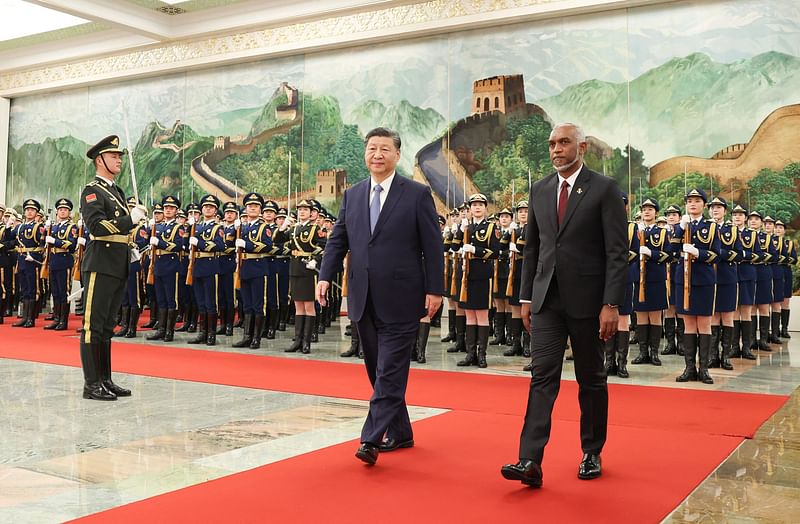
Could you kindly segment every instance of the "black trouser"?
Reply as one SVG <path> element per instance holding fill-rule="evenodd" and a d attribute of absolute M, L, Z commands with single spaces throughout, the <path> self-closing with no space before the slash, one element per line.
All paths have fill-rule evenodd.
<path fill-rule="evenodd" d="M 579 388 L 578 398 L 581 410 L 580 427 L 581 446 L 585 453 L 600 453 L 606 441 L 608 410 L 608 392 L 602 344 L 598 337 L 599 327 L 599 316 L 578 319 L 569 316 L 560 300 L 554 277 L 541 310 L 532 316 L 533 331 L 531 343 L 532 365 L 532 376 L 524 425 L 520 440 L 520 459 L 530 459 L 541 464 L 545 447 L 549 439 L 553 406 L 559 391 L 567 337 L 570 339 L 573 352 L 575 372 Z"/>
<path fill-rule="evenodd" d="M 81 277 L 84 284 L 83 295 L 84 308 L 83 327 L 81 334 L 81 346 L 102 347 L 102 343 L 110 342 L 116 325 L 116 315 L 121 303 L 126 286 L 126 279 L 93 272 L 84 272 Z M 84 362 L 84 374 L 87 370 Z"/>

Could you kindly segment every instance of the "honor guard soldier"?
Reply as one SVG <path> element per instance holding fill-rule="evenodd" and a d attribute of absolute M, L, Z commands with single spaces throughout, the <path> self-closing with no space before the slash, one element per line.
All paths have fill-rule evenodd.
<path fill-rule="evenodd" d="M 198 309 L 191 286 L 187 284 L 187 278 L 189 263 L 189 256 L 190 247 L 188 243 L 192 226 L 197 224 L 200 215 L 199 206 L 195 203 L 189 203 L 186 210 L 178 209 L 177 220 L 180 226 L 179 234 L 183 241 L 180 256 L 178 287 L 178 314 L 177 321 L 183 324 L 175 331 L 180 332 L 196 333 L 197 329 Z"/>
<path fill-rule="evenodd" d="M 303 199 L 296 206 L 298 223 L 291 229 L 290 236 L 291 255 L 290 268 L 290 288 L 295 307 L 295 338 L 293 344 L 284 352 L 293 352 L 300 351 L 305 354 L 311 353 L 310 346 L 315 323 L 316 312 L 315 305 L 315 292 L 317 273 L 326 239 L 325 234 L 311 217 L 314 205 L 311 201 Z"/>
<path fill-rule="evenodd" d="M 756 252 L 759 258 L 756 264 L 756 281 L 755 302 L 758 317 L 757 336 L 756 335 L 756 318 L 752 318 L 753 342 L 750 349 L 757 349 L 763 351 L 771 351 L 769 345 L 770 311 L 773 300 L 773 275 L 771 267 L 773 260 L 777 257 L 777 253 L 772 244 L 770 235 L 762 229 L 763 225 L 763 219 L 760 213 L 754 210 L 749 213 L 748 221 L 750 228 L 756 231 L 758 248 Z"/>
<path fill-rule="evenodd" d="M 784 288 L 780 314 L 781 326 L 780 337 L 788 339 L 791 337 L 788 331 L 788 327 L 790 315 L 790 302 L 793 290 L 793 277 L 792 268 L 797 262 L 797 252 L 794 240 L 790 239 L 785 236 L 785 224 L 782 220 L 778 219 L 775 224 L 775 234 L 781 239 L 782 243 L 781 252 L 781 267 L 784 272 L 783 284 Z"/>
<path fill-rule="evenodd" d="M 289 218 L 286 208 L 279 208 L 276 218 L 276 222 L 280 230 L 285 225 L 287 232 L 278 246 L 278 250 L 273 257 L 274 266 L 277 283 L 278 311 L 278 318 L 277 331 L 286 331 L 287 319 L 291 305 L 289 293 L 289 285 L 290 275 L 289 271 L 291 247 L 289 242 L 288 229 L 293 226 L 294 220 Z M 273 239 L 273 244 L 276 244 L 275 239 Z"/>
<path fill-rule="evenodd" d="M 243 324 L 244 334 L 242 339 L 232 345 L 235 347 L 249 347 L 254 350 L 259 348 L 266 314 L 267 276 L 269 272 L 269 262 L 268 257 L 272 249 L 272 231 L 261 216 L 261 211 L 264 205 L 263 197 L 257 193 L 250 193 L 244 196 L 243 202 L 247 216 L 247 223 L 241 225 L 241 232 L 235 243 L 240 254 L 241 265 L 238 269 L 240 280 L 240 296 L 242 301 L 244 318 Z"/>
<path fill-rule="evenodd" d="M 522 328 L 521 308 L 519 299 L 523 257 L 522 253 L 524 249 L 526 240 L 528 217 L 528 200 L 521 200 L 516 207 L 516 228 L 512 232 L 512 238 L 509 244 L 510 259 L 511 265 L 509 279 L 511 283 L 511 291 L 508 300 L 511 311 L 510 325 L 511 349 L 504 352 L 504 356 L 510 356 L 521 355 L 530 359 L 530 334 Z M 530 362 L 523 369 L 530 372 Z"/>
<path fill-rule="evenodd" d="M 128 243 L 128 233 L 145 215 L 144 209 L 138 206 L 128 211 L 124 193 L 114 181 L 121 169 L 123 151 L 119 147 L 119 138 L 113 135 L 103 139 L 87 151 L 87 155 L 93 162 L 97 177 L 82 190 L 80 201 L 80 210 L 85 229 L 89 232 L 91 241 L 87 244 L 82 263 L 83 301 L 85 309 L 80 347 L 85 383 L 83 393 L 84 398 L 98 400 L 115 400 L 121 396 L 130 396 L 131 392 L 114 384 L 111 377 L 111 344 L 116 314 L 119 309 L 125 287 L 129 269 L 130 251 Z"/>
<path fill-rule="evenodd" d="M 629 344 L 630 317 L 633 312 L 634 304 L 634 295 L 640 280 L 640 260 L 643 255 L 640 254 L 639 228 L 637 223 L 629 220 L 627 229 L 628 239 L 628 271 L 623 302 L 619 306 L 618 329 L 616 334 L 604 342 L 604 349 L 606 362 L 605 367 L 608 376 L 615 375 L 621 378 L 630 378 L 627 369 L 627 360 Z M 627 193 L 622 192 L 621 196 L 625 206 L 626 216 L 629 216 Z"/>
<path fill-rule="evenodd" d="M 177 214 L 180 207 L 180 200 L 176 197 L 171 195 L 163 197 L 161 203 L 164 214 L 164 221 L 156 226 L 155 235 L 150 237 L 151 255 L 155 257 L 154 270 L 154 288 L 158 309 L 158 322 L 156 330 L 151 334 L 147 336 L 147 340 L 161 340 L 168 342 L 174 339 L 175 326 L 177 319 L 178 295 L 180 263 L 184 240 L 180 233 L 181 227 L 177 220 Z"/>
<path fill-rule="evenodd" d="M 456 303 L 457 299 L 452 296 L 450 292 L 452 283 L 454 276 L 455 252 L 451 250 L 451 243 L 454 237 L 453 228 L 458 219 L 459 213 L 458 209 L 455 208 L 450 211 L 449 218 L 445 225 L 443 232 L 443 246 L 445 267 L 444 278 L 444 294 L 443 299 L 447 298 L 448 323 L 448 331 L 446 335 L 441 338 L 441 342 L 456 342 Z"/>
<path fill-rule="evenodd" d="M 19 297 L 22 303 L 22 318 L 11 326 L 29 328 L 35 326 L 35 321 L 38 316 L 38 309 L 40 269 L 42 265 L 46 233 L 44 226 L 35 219 L 41 208 L 40 203 L 34 199 L 27 199 L 23 205 L 23 210 L 25 221 L 16 228 L 17 274 Z"/>
<path fill-rule="evenodd" d="M 143 279 L 145 283 L 145 293 L 149 309 L 150 319 L 141 327 L 152 329 L 156 327 L 158 322 L 158 308 L 154 284 L 151 284 L 150 273 L 153 251 L 152 246 L 149 247 L 143 260 Z M 164 221 L 164 217 L 163 208 L 160 202 L 156 202 L 153 206 L 153 216 L 148 223 L 149 237 L 152 238 L 155 233 L 156 227 Z"/>
<path fill-rule="evenodd" d="M 50 227 L 49 235 L 45 239 L 48 246 L 48 258 L 47 262 L 53 303 L 54 321 L 43 329 L 62 330 L 67 330 L 69 311 L 69 305 L 67 298 L 71 285 L 74 256 L 77 246 L 78 228 L 71 220 L 70 215 L 73 209 L 73 204 L 69 199 L 61 198 L 55 204 L 57 215 L 57 223 Z"/>
<path fill-rule="evenodd" d="M 276 216 L 279 210 L 277 203 L 272 200 L 266 200 L 262 209 L 262 218 L 271 232 L 272 246 L 267 257 L 268 264 L 267 283 L 267 309 L 266 330 L 263 334 L 270 340 L 275 338 L 279 317 L 279 306 L 281 302 L 278 283 L 278 266 L 274 257 L 279 254 L 283 245 L 288 239 L 287 226 L 279 227 L 276 221 Z"/>
<path fill-rule="evenodd" d="M 661 314 L 668 307 L 666 285 L 666 262 L 671 258 L 669 241 L 667 231 L 657 226 L 655 220 L 660 207 L 656 198 L 647 198 L 639 205 L 642 218 L 641 240 L 639 247 L 639 260 L 643 261 L 644 275 L 640 274 L 637 282 L 633 308 L 636 313 L 639 348 L 639 355 L 633 360 L 632 364 L 650 363 L 657 366 L 661 365 L 658 351 L 662 333 Z M 643 282 L 645 289 L 639 289 Z"/>
<path fill-rule="evenodd" d="M 756 269 L 754 263 L 758 261 L 760 250 L 757 239 L 757 233 L 747 226 L 748 210 L 740 205 L 735 205 L 731 212 L 734 225 L 737 230 L 737 236 L 742 250 L 737 269 L 737 282 L 738 286 L 737 297 L 737 314 L 734 320 L 733 343 L 732 356 L 752 360 L 758 359 L 752 352 L 753 332 L 751 315 L 755 301 Z"/>
<path fill-rule="evenodd" d="M 216 222 L 216 214 L 220 204 L 219 199 L 212 195 L 206 195 L 201 198 L 200 203 L 203 222 L 193 224 L 193 235 L 189 237 L 190 250 L 189 273 L 191 277 L 191 284 L 198 310 L 198 335 L 187 342 L 191 344 L 199 344 L 203 343 L 210 347 L 216 345 L 217 310 L 218 288 L 218 276 L 220 272 L 220 265 L 218 257 L 225 249 L 225 235 L 223 227 Z"/>
<path fill-rule="evenodd" d="M 709 368 L 716 368 L 721 367 L 727 370 L 734 370 L 730 360 L 733 355 L 733 345 L 734 317 L 737 311 L 738 265 L 742 257 L 742 246 L 739 238 L 738 229 L 730 222 L 724 221 L 728 206 L 727 201 L 721 197 L 714 197 L 708 204 L 711 218 L 717 225 L 717 229 L 720 240 L 720 256 L 716 265 L 716 291 L 714 311 L 714 317 L 712 321 L 712 353 Z M 721 357 L 719 346 L 721 340 L 722 352 Z"/>
<path fill-rule="evenodd" d="M 462 224 L 466 231 L 462 240 L 461 250 L 464 256 L 461 279 L 466 282 L 466 290 L 462 282 L 462 293 L 459 299 L 459 305 L 466 313 L 466 328 L 465 339 L 467 354 L 465 359 L 457 363 L 458 366 L 478 365 L 481 369 L 487 367 L 486 356 L 489 334 L 489 322 L 488 315 L 491 304 L 491 295 L 493 271 L 493 261 L 500 249 L 500 231 L 486 219 L 487 198 L 482 194 L 474 194 L 468 199 L 472 220 Z"/>
<path fill-rule="evenodd" d="M 218 300 L 221 325 L 215 334 L 219 335 L 232 336 L 235 312 L 234 274 L 236 269 L 236 247 L 235 243 L 239 222 L 239 208 L 235 202 L 229 201 L 222 205 L 223 217 L 222 229 L 224 237 L 224 249 L 219 255 Z"/>
<path fill-rule="evenodd" d="M 683 347 L 684 323 L 683 318 L 676 315 L 676 306 L 679 300 L 682 300 L 682 292 L 675 284 L 675 276 L 682 248 L 682 238 L 676 234 L 676 227 L 679 223 L 681 218 L 681 209 L 676 205 L 672 204 L 665 209 L 667 228 L 669 235 L 671 257 L 668 263 L 667 274 L 667 283 L 669 304 L 664 317 L 665 348 L 660 354 L 665 355 L 677 354 L 683 357 L 684 353 Z"/>
<path fill-rule="evenodd" d="M 132 254 L 126 288 L 121 307 L 121 329 L 114 333 L 114 337 L 136 338 L 139 318 L 143 307 L 143 294 L 145 290 L 145 278 L 143 269 L 142 252 L 149 248 L 150 230 L 145 217 L 135 225 L 129 234 L 129 245 Z M 127 201 L 129 210 L 140 204 L 132 195 Z"/>
<path fill-rule="evenodd" d="M 493 345 L 506 345 L 506 330 L 510 325 L 511 311 L 508 302 L 507 290 L 510 271 L 510 258 L 509 245 L 512 241 L 513 231 L 512 226 L 513 212 L 507 208 L 503 208 L 498 214 L 499 227 L 501 232 L 500 243 L 501 248 L 496 257 L 492 295 L 495 308 L 494 323 L 494 332 L 495 338 L 488 344 Z"/>
<path fill-rule="evenodd" d="M 713 380 L 708 371 L 711 354 L 711 321 L 713 310 L 716 279 L 714 265 L 719 259 L 720 243 L 716 223 L 703 217 L 703 211 L 708 199 L 704 191 L 695 187 L 687 193 L 685 199 L 687 213 L 682 218 L 676 229 L 678 236 L 684 240 L 681 250 L 683 255 L 678 264 L 675 285 L 682 291 L 680 300 L 677 305 L 677 311 L 684 319 L 686 331 L 684 335 L 685 357 L 686 369 L 675 381 L 680 382 L 698 380 L 706 384 L 713 384 Z M 699 353 L 699 372 L 695 365 L 695 360 Z M 688 308 L 683 300 L 686 296 L 688 290 Z M 684 280 L 688 273 L 690 281 Z M 685 266 L 691 264 L 690 269 Z"/>
<path fill-rule="evenodd" d="M 466 226 L 461 225 L 467 223 L 470 211 L 468 205 L 465 201 L 459 208 L 459 215 L 451 227 L 453 236 L 450 244 L 450 248 L 454 256 L 454 269 L 449 291 L 455 304 L 456 310 L 456 316 L 455 329 L 456 337 L 455 344 L 445 350 L 449 353 L 465 352 L 467 351 L 465 339 L 467 320 L 466 313 L 461 307 L 459 301 L 461 286 L 462 283 L 461 278 L 463 263 L 463 254 L 460 250 L 463 243 L 463 231 Z"/>
<path fill-rule="evenodd" d="M 310 200 L 312 206 L 310 214 L 310 221 L 316 225 L 317 229 L 317 237 L 321 243 L 323 250 L 327 237 L 327 233 L 324 227 L 324 209 L 320 202 L 314 198 Z M 311 342 L 315 343 L 318 342 L 318 335 L 325 333 L 326 329 L 325 324 L 322 320 L 327 313 L 327 307 L 322 307 L 319 303 L 315 303 L 314 325 L 311 336 Z M 321 262 L 321 255 L 317 263 L 317 270 Z M 329 290 L 328 299 L 330 299 L 331 290 Z M 329 305 L 330 301 L 325 303 Z"/>
<path fill-rule="evenodd" d="M 764 224 L 765 232 L 770 235 L 771 250 L 775 255 L 771 262 L 771 266 L 773 285 L 773 298 L 771 308 L 771 329 L 768 339 L 769 343 L 776 344 L 781 344 L 780 335 L 780 314 L 781 308 L 784 298 L 784 285 L 783 281 L 784 273 L 782 263 L 782 255 L 783 243 L 782 239 L 775 234 L 775 220 L 770 216 L 764 217 Z"/>
<path fill-rule="evenodd" d="M 4 317 L 10 315 L 13 302 L 14 276 L 14 266 L 16 265 L 15 234 L 16 221 L 13 217 L 11 212 L 7 210 L 4 206 L 0 205 L 0 244 L 0 324 L 4 324 Z"/>

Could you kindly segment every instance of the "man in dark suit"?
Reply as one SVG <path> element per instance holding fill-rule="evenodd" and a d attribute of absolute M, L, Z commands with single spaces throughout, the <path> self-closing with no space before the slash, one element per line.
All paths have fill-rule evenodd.
<path fill-rule="evenodd" d="M 526 330 L 531 331 L 532 375 L 525 421 L 521 436 L 519 462 L 503 466 L 501 472 L 504 477 L 534 487 L 542 486 L 541 464 L 550 433 L 552 409 L 559 390 L 562 365 L 567 338 L 571 340 L 581 411 L 580 432 L 583 457 L 578 470 L 579 479 L 592 479 L 601 475 L 600 454 L 606 439 L 608 406 L 607 378 L 604 368 L 602 344 L 617 332 L 618 306 L 623 302 L 627 267 L 626 215 L 618 186 L 614 180 L 595 173 L 582 164 L 587 145 L 583 131 L 575 124 L 559 124 L 554 127 L 549 139 L 550 159 L 557 172 L 545 177 L 531 187 L 529 202 L 530 208 L 520 291 L 521 313 Z"/>
<path fill-rule="evenodd" d="M 377 127 L 366 135 L 365 161 L 371 177 L 355 185 L 345 192 L 336 224 L 326 246 L 317 287 L 317 300 L 325 306 L 329 284 L 342 267 L 344 257 L 348 250 L 352 252 L 348 268 L 348 315 L 355 324 L 363 347 L 366 369 L 373 389 L 368 416 L 362 429 L 361 444 L 355 456 L 370 465 L 377 461 L 378 453 L 414 446 L 413 435 L 405 400 L 411 353 L 415 342 L 420 318 L 434 315 L 441 303 L 443 292 L 443 247 L 437 215 L 429 188 L 396 174 L 395 167 L 400 157 L 401 138 L 395 131 Z"/>

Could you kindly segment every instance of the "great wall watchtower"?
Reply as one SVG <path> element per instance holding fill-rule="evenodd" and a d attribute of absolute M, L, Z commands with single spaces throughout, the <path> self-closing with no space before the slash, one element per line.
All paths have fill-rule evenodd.
<path fill-rule="evenodd" d="M 329 169 L 327 170 L 321 170 L 317 172 L 316 179 L 317 199 L 339 199 L 343 194 L 346 188 L 347 180 L 347 172 L 343 169 Z"/>
<path fill-rule="evenodd" d="M 525 110 L 526 106 L 523 75 L 509 75 L 495 76 L 473 81 L 473 97 L 472 114 L 493 111 L 498 111 L 507 114 Z"/>

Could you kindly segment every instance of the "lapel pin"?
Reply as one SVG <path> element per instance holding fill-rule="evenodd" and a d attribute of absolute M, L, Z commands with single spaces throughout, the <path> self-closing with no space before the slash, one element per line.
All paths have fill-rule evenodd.
<path fill-rule="evenodd" d="M 579 194 L 582 194 L 583 191 L 582 188 L 578 187 L 580 188 L 576 188 L 576 192 Z"/>

